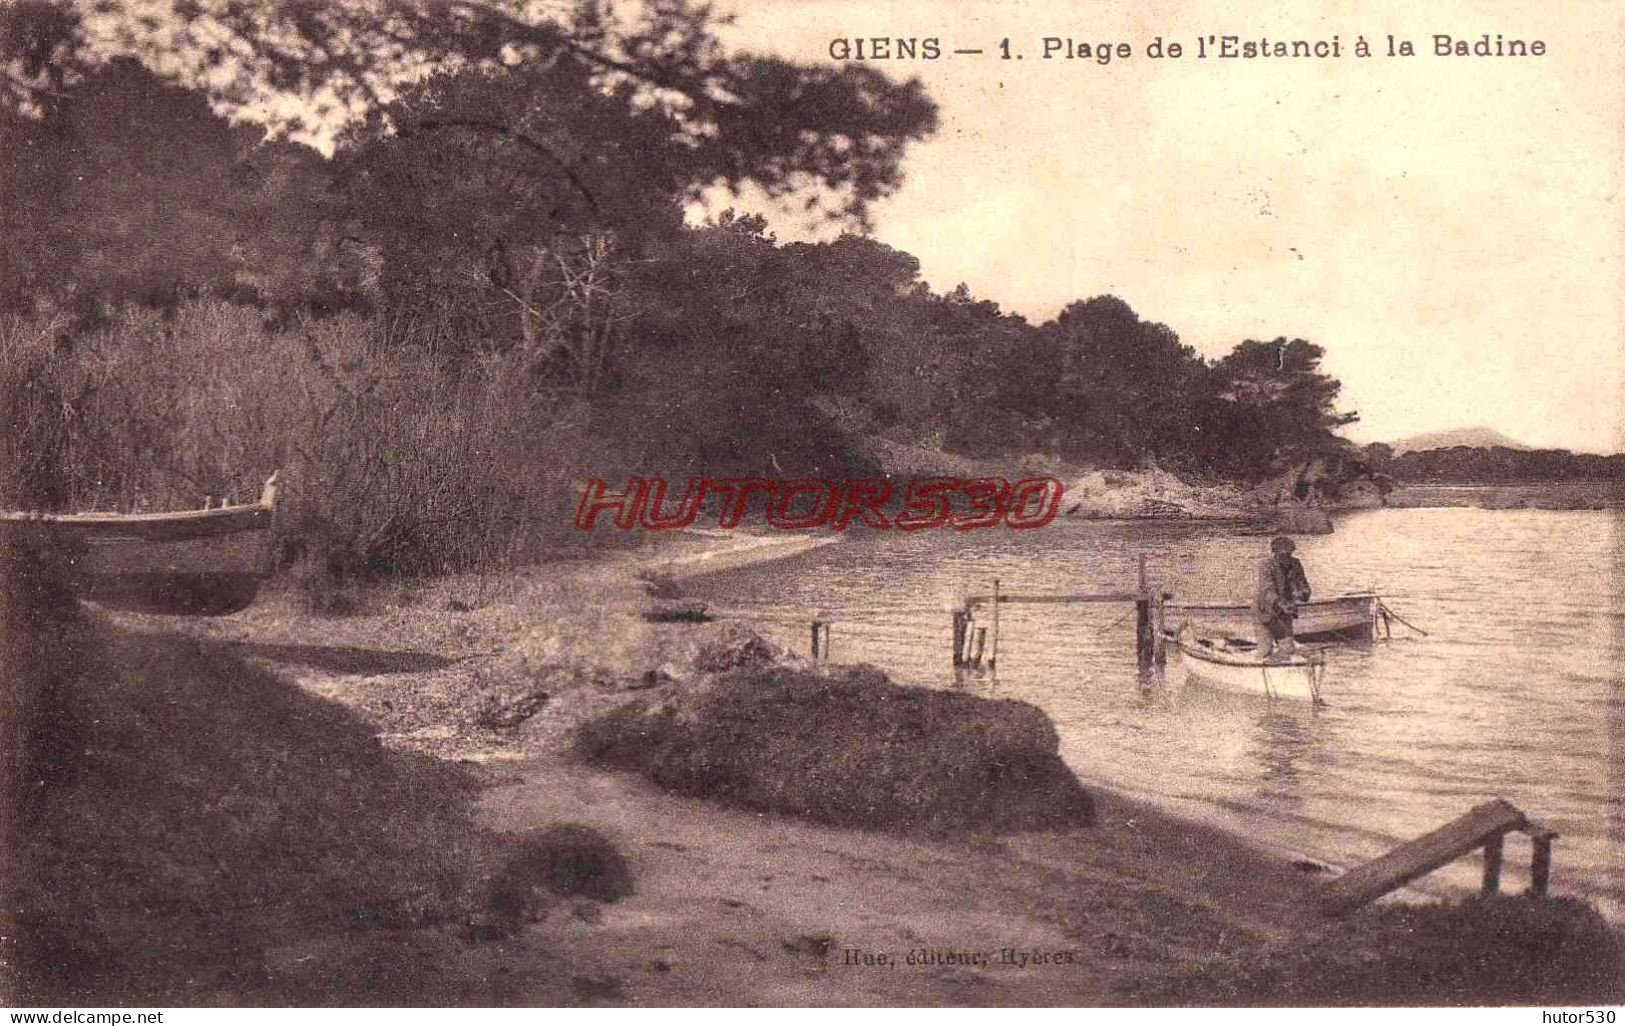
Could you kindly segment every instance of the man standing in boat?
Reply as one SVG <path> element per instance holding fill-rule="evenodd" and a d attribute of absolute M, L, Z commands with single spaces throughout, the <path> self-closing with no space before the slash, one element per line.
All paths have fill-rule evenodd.
<path fill-rule="evenodd" d="M 1271 543 L 1271 555 L 1260 566 L 1255 612 L 1261 626 L 1261 641 L 1266 645 L 1266 655 L 1290 656 L 1295 650 L 1293 623 L 1299 604 L 1310 601 L 1311 592 L 1302 563 L 1294 556 L 1295 544 L 1288 536 L 1276 536 Z"/>

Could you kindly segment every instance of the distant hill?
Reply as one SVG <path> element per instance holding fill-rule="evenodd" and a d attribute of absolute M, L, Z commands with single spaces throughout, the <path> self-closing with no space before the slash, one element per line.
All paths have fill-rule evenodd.
<path fill-rule="evenodd" d="M 1474 427 L 1419 434 L 1391 444 L 1396 454 L 1457 446 L 1485 448 L 1500 447 L 1518 450 L 1529 450 L 1531 447 L 1518 442 L 1492 429 L 1484 427 Z"/>

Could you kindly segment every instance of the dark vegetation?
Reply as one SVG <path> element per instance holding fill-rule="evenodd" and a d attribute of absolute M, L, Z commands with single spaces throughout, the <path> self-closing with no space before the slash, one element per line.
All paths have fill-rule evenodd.
<path fill-rule="evenodd" d="M 1059 757 L 1055 729 L 1039 709 L 1018 701 L 995 701 L 938 690 L 897 686 L 871 667 L 855 668 L 840 676 L 824 676 L 783 667 L 738 668 L 687 699 L 632 703 L 582 727 L 578 748 L 588 760 L 643 772 L 666 789 L 748 808 L 792 814 L 839 825 L 955 836 L 972 831 L 1057 829 L 1093 823 L 1094 803 Z"/>
<path fill-rule="evenodd" d="M 1385 906 L 1364 912 L 1318 941 L 1259 957 L 1217 959 L 1198 970 L 1147 983 L 1138 997 L 1156 1003 L 1277 1006 L 1564 1005 L 1617 1004 L 1625 995 L 1625 944 L 1592 907 L 1574 899 L 1500 895 L 1427 906 Z"/>
<path fill-rule="evenodd" d="M 0 1004 L 153 1005 L 351 1003 L 492 1002 L 492 996 L 433 971 L 433 959 L 395 950 L 386 939 L 404 926 L 455 928 L 483 907 L 480 879 L 500 861 L 505 846 L 469 821 L 475 782 L 459 769 L 430 759 L 385 752 L 370 727 L 350 713 L 246 662 L 231 647 L 121 630 L 87 611 L 63 587 L 62 557 L 46 534 L 14 527 L 0 534 L 0 917 Z M 270 968 L 276 947 L 336 934 L 358 939 L 364 952 L 375 942 L 383 962 L 327 990 Z M 5 492 L 37 505 L 61 486 L 60 462 L 0 464 Z M 0 415 L 39 409 L 24 390 L 0 393 Z M 323 966 L 327 985 L 356 967 Z M 22 422 L 13 440 L 40 422 Z"/>
<path fill-rule="evenodd" d="M 579 896 L 602 902 L 614 902 L 633 893 L 633 877 L 627 861 L 611 841 L 593 829 L 577 824 L 561 824 L 523 834 L 499 870 L 494 874 L 485 899 L 490 917 L 479 926 L 489 934 L 513 930 L 525 921 L 543 915 L 552 896 Z"/>
<path fill-rule="evenodd" d="M 149 21 L 121 3 L 25 0 L 0 14 L 0 308 L 0 369 L 33 409 L 12 459 L 61 465 L 55 490 L 34 499 L 45 508 L 186 508 L 207 495 L 249 497 L 273 467 L 285 471 L 289 549 L 319 605 L 343 605 L 333 582 L 366 575 L 508 565 L 567 544 L 571 483 L 588 476 L 712 474 L 833 475 L 874 471 L 862 442 L 876 437 L 986 457 L 1040 453 L 1099 466 L 1161 465 L 1199 475 L 1255 479 L 1305 455 L 1342 451 L 1336 382 L 1319 371 L 1322 348 L 1302 339 L 1245 342 L 1211 362 L 1110 295 L 1076 302 L 1038 326 L 960 288 L 933 292 L 913 257 L 855 233 L 822 244 L 778 243 L 763 218 L 726 213 L 699 227 L 683 222 L 696 199 L 747 186 L 861 231 L 871 204 L 900 186 L 905 147 L 935 130 L 936 109 L 917 82 L 895 83 L 866 65 L 808 66 L 721 50 L 708 9 L 671 0 L 616 18 L 591 0 L 555 17 L 526 14 L 519 5 L 176 5 L 174 19 Z M 343 120 L 331 157 L 295 140 Z M 437 71 L 408 85 L 391 83 L 401 64 L 421 60 Z"/>
<path fill-rule="evenodd" d="M 1408 452 L 1396 456 L 1390 447 L 1378 443 L 1365 447 L 1364 452 L 1373 470 L 1387 475 L 1400 482 L 1468 484 L 1524 483 L 1574 481 L 1625 482 L 1625 454 L 1602 455 L 1558 450 L 1528 450 L 1500 446 L 1488 447 L 1456 446 Z"/>
<path fill-rule="evenodd" d="M 19 679 L 50 673 L 35 689 L 36 714 L 25 718 L 16 758 L 8 908 L 17 915 L 14 986 L 20 1004 L 259 1004 L 300 999 L 265 968 L 268 949 L 322 934 L 457 924 L 482 904 L 477 880 L 502 854 L 502 844 L 470 826 L 473 783 L 456 766 L 381 750 L 370 728 L 338 705 L 310 696 L 217 646 L 120 631 L 93 619 L 70 629 L 10 631 L 7 638 L 30 638 Z"/>

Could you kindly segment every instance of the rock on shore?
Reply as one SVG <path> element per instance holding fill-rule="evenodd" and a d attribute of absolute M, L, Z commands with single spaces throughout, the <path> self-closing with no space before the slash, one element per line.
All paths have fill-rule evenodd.
<path fill-rule="evenodd" d="M 1094 471 L 1071 480 L 1066 485 L 1063 509 L 1067 516 L 1083 519 L 1159 519 L 1188 521 L 1243 522 L 1265 530 L 1297 534 L 1324 534 L 1333 529 L 1325 508 L 1277 495 L 1266 487 L 1249 491 L 1225 484 L 1195 485 L 1159 468 L 1130 471 Z"/>
<path fill-rule="evenodd" d="M 578 750 L 594 762 L 642 771 L 668 790 L 835 824 L 951 835 L 970 830 L 1016 831 L 1086 825 L 1094 820 L 1094 803 L 1059 757 L 1057 734 L 1047 717 L 1033 705 L 893 684 L 878 670 L 861 666 L 828 673 L 776 662 L 759 638 L 730 640 L 728 650 L 703 652 L 701 665 L 719 669 L 627 704 L 583 726 Z"/>
<path fill-rule="evenodd" d="M 1259 510 L 1237 489 L 1226 486 L 1199 487 L 1187 483 L 1175 475 L 1161 470 L 1136 471 L 1097 470 L 1067 482 L 1062 506 L 1067 515 L 1088 518 L 1146 518 L 1235 520 L 1256 516 Z"/>

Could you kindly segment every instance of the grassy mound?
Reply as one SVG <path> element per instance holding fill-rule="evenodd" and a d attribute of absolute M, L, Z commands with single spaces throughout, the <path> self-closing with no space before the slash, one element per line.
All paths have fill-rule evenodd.
<path fill-rule="evenodd" d="M 1371 909 L 1306 947 L 1255 959 L 1217 962 L 1153 984 L 1139 997 L 1157 1003 L 1220 1005 L 1379 1005 L 1416 1006 L 1618 1004 L 1625 996 L 1625 942 L 1592 907 L 1575 899 L 1496 895 L 1472 897 L 1456 903 L 1421 906 L 1392 905 Z"/>
<path fill-rule="evenodd" d="M 588 760 L 642 771 L 667 789 L 750 808 L 788 813 L 834 824 L 934 833 L 954 833 L 972 829 L 1008 831 L 1086 825 L 1094 820 L 1093 802 L 1059 757 L 1055 729 L 1040 710 L 1023 702 L 989 700 L 948 692 L 894 685 L 872 668 L 855 668 L 840 676 L 825 676 L 782 666 L 737 670 L 673 698 L 652 699 L 622 707 L 584 726 L 579 735 L 579 750 Z"/>
<path fill-rule="evenodd" d="M 52 729 L 26 731 L 22 748 L 55 752 L 53 759 L 23 759 L 10 848 L 17 868 L 10 907 L 17 909 L 16 994 L 23 1004 L 257 1004 L 299 999 L 266 973 L 265 952 L 278 945 L 326 933 L 429 924 L 462 916 L 476 902 L 474 877 L 500 857 L 499 844 L 468 822 L 473 789 L 459 770 L 421 758 L 386 752 L 354 716 L 236 658 L 223 647 L 174 638 L 124 633 L 90 617 L 71 631 L 34 631 L 35 655 L 51 657 L 50 706 L 72 716 Z M 17 666 L 9 682 L 13 694 L 39 693 L 19 679 L 41 665 L 38 660 Z M 411 991 L 394 991 L 390 1001 L 410 1001 Z"/>

